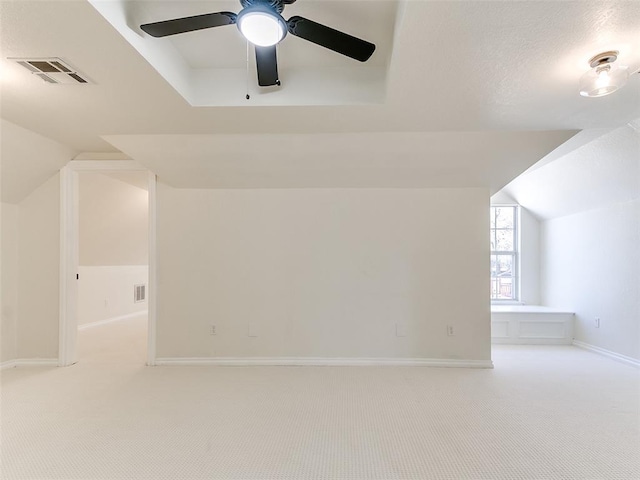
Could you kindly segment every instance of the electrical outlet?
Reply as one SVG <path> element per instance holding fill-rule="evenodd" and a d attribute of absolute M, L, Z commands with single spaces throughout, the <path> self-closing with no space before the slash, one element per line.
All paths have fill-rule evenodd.
<path fill-rule="evenodd" d="M 600 318 L 598 317 L 597 316 L 594 320 L 594 324 L 595 328 L 600 328 Z"/>
<path fill-rule="evenodd" d="M 210 325 L 210 335 L 215 335 L 217 334 L 216 325 Z"/>
<path fill-rule="evenodd" d="M 447 335 L 450 336 L 454 336 L 454 327 L 452 325 L 448 325 L 447 328 Z"/>

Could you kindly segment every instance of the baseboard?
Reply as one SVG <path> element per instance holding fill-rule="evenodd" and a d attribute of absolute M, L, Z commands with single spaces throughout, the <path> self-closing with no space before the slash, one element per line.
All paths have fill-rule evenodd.
<path fill-rule="evenodd" d="M 148 311 L 144 311 L 136 312 L 129 314 L 113 317 L 106 319 L 98 321 L 80 325 L 78 326 L 78 330 L 82 330 L 93 327 L 107 324 L 111 323 L 125 320 L 136 317 L 142 315 L 147 315 Z"/>
<path fill-rule="evenodd" d="M 1 363 L 0 364 L 0 370 L 16 367 L 16 360 L 9 360 Z"/>
<path fill-rule="evenodd" d="M 29 359 L 18 359 L 6 361 L 0 364 L 0 369 L 3 369 L 17 367 L 26 367 L 31 366 L 35 367 L 44 366 L 58 366 L 58 359 L 36 358 Z"/>
<path fill-rule="evenodd" d="M 628 364 L 637 368 L 640 368 L 640 360 L 620 354 L 589 344 L 577 340 L 573 340 L 573 345 L 577 347 L 597 353 L 608 357 L 621 362 Z"/>
<path fill-rule="evenodd" d="M 417 358 L 340 358 L 306 357 L 214 357 L 208 358 L 157 358 L 154 364 L 158 366 L 413 366 L 459 368 L 493 368 L 492 360 L 431 359 Z"/>

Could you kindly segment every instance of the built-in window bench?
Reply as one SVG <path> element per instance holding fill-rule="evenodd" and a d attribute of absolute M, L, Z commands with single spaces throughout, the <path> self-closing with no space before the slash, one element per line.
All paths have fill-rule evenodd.
<path fill-rule="evenodd" d="M 573 340 L 573 325 L 574 313 L 542 306 L 522 305 L 491 305 L 491 330 L 492 344 L 556 344 L 571 345 Z"/>

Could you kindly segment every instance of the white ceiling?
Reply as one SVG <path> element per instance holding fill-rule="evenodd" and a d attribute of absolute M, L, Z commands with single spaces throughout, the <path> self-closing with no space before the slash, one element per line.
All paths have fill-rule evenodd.
<path fill-rule="evenodd" d="M 52 176 L 78 153 L 70 148 L 5 120 L 0 119 L 0 154 L 1 166 L 0 189 L 2 202 L 9 203 L 19 203 L 32 191 Z"/>
<path fill-rule="evenodd" d="M 466 132 L 382 133 L 371 135 L 363 133 L 340 134 L 256 135 L 127 135 L 106 137 L 108 141 L 148 167 L 172 186 L 198 188 L 279 188 L 326 187 L 405 187 L 409 188 L 432 187 L 488 187 L 496 191 L 529 166 L 532 158 L 541 158 L 569 137 L 565 131 L 539 132 Z M 189 153 L 185 169 L 184 151 Z"/>
<path fill-rule="evenodd" d="M 237 12 L 242 9 L 238 0 L 208 1 L 154 2 L 135 0 L 88 0 L 118 31 L 192 106 L 323 105 L 338 105 L 383 103 L 386 91 L 386 79 L 393 43 L 393 35 L 397 17 L 398 0 L 361 1 L 302 1 L 286 6 L 283 13 L 285 19 L 300 15 L 364 39 L 375 39 L 377 49 L 371 58 L 365 65 L 289 34 L 278 46 L 278 67 L 282 87 L 258 88 L 254 52 L 234 25 L 209 29 L 161 38 L 153 38 L 138 28 L 142 24 L 207 13 L 225 11 Z"/>
<path fill-rule="evenodd" d="M 207 177 L 206 187 L 278 186 L 339 185 L 363 186 L 480 185 L 496 189 L 582 129 L 613 128 L 640 117 L 640 75 L 632 75 L 628 86 L 616 94 L 598 99 L 584 99 L 577 94 L 578 82 L 593 54 L 610 49 L 620 50 L 620 61 L 636 71 L 640 68 L 640 12 L 637 2 L 618 1 L 544 2 L 409 1 L 403 2 L 301 0 L 285 9 L 285 19 L 295 13 L 364 37 L 380 46 L 370 64 L 356 64 L 357 68 L 384 68 L 384 97 L 366 96 L 355 102 L 346 94 L 316 101 L 325 105 L 301 105 L 300 96 L 323 96 L 314 83 L 314 71 L 333 76 L 333 87 L 347 91 L 355 73 L 341 70 L 345 59 L 297 38 L 286 38 L 280 55 L 284 74 L 291 70 L 285 87 L 298 91 L 298 106 L 281 94 L 262 93 L 260 103 L 244 102 L 244 84 L 227 90 L 210 86 L 216 97 L 227 98 L 225 107 L 193 107 L 159 72 L 154 59 L 146 57 L 86 0 L 37 2 L 0 0 L 1 117 L 80 152 L 122 152 L 162 172 L 162 180 L 181 186 L 200 185 Z M 215 37 L 235 35 L 234 27 L 195 32 L 162 43 L 189 69 L 236 69 L 238 45 Z M 45 57 L 58 56 L 88 76 L 96 84 L 80 86 L 46 85 L 6 57 Z M 145 22 L 160 19 L 171 10 L 177 16 L 216 11 L 222 3 L 235 12 L 234 2 L 194 2 L 161 0 L 141 2 Z M 136 30 L 138 17 L 125 19 L 132 25 L 127 35 L 151 42 Z M 396 13 L 393 20 L 380 14 L 388 10 Z"/>
<path fill-rule="evenodd" d="M 115 171 L 111 172 L 105 173 L 100 174 L 138 188 L 142 190 L 148 191 L 148 176 L 147 172 L 141 171 Z"/>
<path fill-rule="evenodd" d="M 640 199 L 640 131 L 636 130 L 637 121 L 624 126 L 600 134 L 573 151 L 567 153 L 556 160 L 529 171 L 509 183 L 502 191 L 542 219 L 550 219 Z"/>

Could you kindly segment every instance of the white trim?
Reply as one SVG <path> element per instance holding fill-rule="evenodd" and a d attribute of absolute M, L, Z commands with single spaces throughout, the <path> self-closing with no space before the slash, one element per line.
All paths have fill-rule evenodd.
<path fill-rule="evenodd" d="M 489 360 L 432 359 L 424 358 L 336 358 L 314 357 L 192 357 L 190 358 L 156 358 L 155 365 L 168 366 L 413 366 L 459 368 L 493 368 L 493 362 Z"/>
<path fill-rule="evenodd" d="M 494 299 L 490 297 L 490 304 L 522 304 L 521 297 L 521 210 L 521 206 L 517 203 L 506 204 L 496 203 L 497 204 L 490 203 L 490 214 L 491 208 L 500 207 L 510 207 L 515 208 L 514 221 L 514 239 L 515 249 L 511 251 L 506 251 L 490 250 L 490 257 L 493 255 L 512 255 L 514 259 L 514 270 L 512 278 L 516 292 L 516 298 L 508 299 Z M 490 227 L 490 231 L 500 229 L 499 227 Z M 493 275 L 490 280 L 493 282 Z"/>
<path fill-rule="evenodd" d="M 99 326 L 116 322 L 130 319 L 136 317 L 148 314 L 148 311 L 141 311 L 123 315 L 109 318 L 102 320 L 97 321 L 84 324 L 78 326 L 78 330 L 84 330 L 93 327 Z"/>
<path fill-rule="evenodd" d="M 573 338 L 574 313 L 570 313 L 547 310 L 524 310 L 513 308 L 501 311 L 495 311 L 492 307 L 491 318 L 491 344 L 516 344 L 539 345 L 571 345 Z M 526 333 L 529 326 L 531 333 Z M 534 307 L 521 307 L 525 309 Z M 535 307 L 540 309 L 545 307 Z M 505 330 L 505 334 L 500 333 Z"/>
<path fill-rule="evenodd" d="M 19 367 L 39 367 L 41 366 L 54 367 L 59 365 L 59 359 L 55 358 L 31 358 L 29 359 L 18 359 L 6 361 L 0 364 L 0 369 L 4 370 L 4 369 L 8 368 Z"/>
<path fill-rule="evenodd" d="M 75 172 L 90 172 L 109 171 L 107 172 L 116 171 L 147 171 L 148 169 L 140 163 L 133 160 L 72 160 L 65 165 Z"/>
<path fill-rule="evenodd" d="M 71 168 L 65 165 L 60 172 L 60 268 L 59 287 L 59 366 L 67 366 L 76 362 L 76 343 L 77 331 L 75 327 L 77 314 L 77 282 L 76 277 L 78 270 L 78 235 L 73 233 L 78 231 L 78 192 L 77 173 Z"/>
<path fill-rule="evenodd" d="M 627 364 L 635 367 L 640 369 L 640 360 L 630 357 L 599 347 L 577 340 L 573 340 L 573 345 L 579 348 L 591 351 L 610 358 Z"/>
<path fill-rule="evenodd" d="M 576 313 L 566 309 L 560 309 L 539 305 L 520 304 L 516 305 L 514 304 L 510 305 L 504 304 L 496 305 L 498 304 L 491 304 L 491 314 L 534 314 L 569 314 L 573 315 Z"/>
<path fill-rule="evenodd" d="M 153 365 L 155 361 L 156 297 L 156 176 L 143 165 L 133 160 L 72 160 L 60 171 L 60 297 L 59 320 L 59 366 L 67 366 L 76 362 L 76 340 L 78 328 L 77 319 L 77 295 L 78 287 L 76 277 L 78 270 L 78 232 L 79 228 L 78 215 L 78 172 L 144 171 L 148 172 L 149 228 L 149 279 L 148 302 L 148 364 Z"/>
<path fill-rule="evenodd" d="M 107 160 L 111 161 L 118 160 L 133 160 L 128 156 L 122 152 L 116 153 L 110 152 L 106 153 L 96 152 L 82 152 L 74 157 L 72 160 L 91 161 L 96 161 Z"/>
<path fill-rule="evenodd" d="M 16 360 L 8 360 L 1 363 L 0 364 L 0 370 L 8 369 L 9 368 L 13 368 L 17 366 Z"/>

